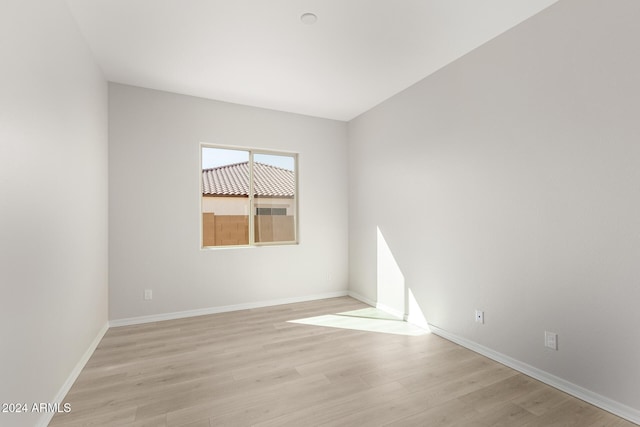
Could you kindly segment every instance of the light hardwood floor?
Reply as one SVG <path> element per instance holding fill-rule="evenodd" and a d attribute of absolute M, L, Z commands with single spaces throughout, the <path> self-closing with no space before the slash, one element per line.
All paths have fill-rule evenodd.
<path fill-rule="evenodd" d="M 124 426 L 307 426 L 324 425 L 347 426 L 634 426 L 626 421 L 435 335 L 407 336 L 306 325 L 286 321 L 365 308 L 368 306 L 348 297 L 344 297 L 109 329 L 64 401 L 71 404 L 71 413 L 56 415 L 49 425 L 71 427 L 93 425 Z"/>

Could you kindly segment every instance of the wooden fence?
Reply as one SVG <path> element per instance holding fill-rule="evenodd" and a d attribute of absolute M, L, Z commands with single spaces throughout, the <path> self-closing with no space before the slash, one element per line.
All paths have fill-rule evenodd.
<path fill-rule="evenodd" d="M 236 215 L 216 215 L 213 213 L 203 213 L 203 247 L 214 246 L 245 245 L 249 243 L 248 239 L 249 233 L 248 216 Z M 258 243 L 271 242 L 286 242 L 295 240 L 295 224 L 293 216 L 276 215 L 272 216 L 268 215 L 256 215 L 254 219 L 255 230 L 254 241 Z"/>

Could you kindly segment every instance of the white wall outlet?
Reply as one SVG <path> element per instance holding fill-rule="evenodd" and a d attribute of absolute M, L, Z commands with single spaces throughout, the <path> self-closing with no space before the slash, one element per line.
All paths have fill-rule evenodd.
<path fill-rule="evenodd" d="M 546 331 L 545 332 L 545 347 L 555 350 L 559 349 L 558 348 L 557 343 L 557 334 L 552 332 Z"/>
<path fill-rule="evenodd" d="M 152 300 L 152 290 L 150 289 L 145 289 L 144 292 L 144 300 Z"/>
<path fill-rule="evenodd" d="M 478 323 L 484 324 L 484 312 L 481 310 L 476 310 L 475 313 L 475 322 Z"/>

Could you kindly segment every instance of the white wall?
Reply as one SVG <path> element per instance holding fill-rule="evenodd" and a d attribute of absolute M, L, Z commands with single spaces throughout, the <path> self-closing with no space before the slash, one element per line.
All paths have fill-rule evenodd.
<path fill-rule="evenodd" d="M 110 139 L 109 151 L 110 319 L 115 320 L 143 316 L 344 292 L 347 288 L 347 246 L 346 123 L 254 108 L 110 83 L 109 131 Z M 300 244 L 288 246 L 205 250 L 200 249 L 200 142 L 295 152 L 299 152 L 299 208 Z M 153 301 L 143 301 L 144 288 L 153 289 Z"/>
<path fill-rule="evenodd" d="M 5 0 L 0 3 L 0 387 L 0 402 L 47 403 L 52 402 L 107 322 L 107 85 L 95 64 L 64 2 L 60 0 Z M 0 425 L 34 426 L 41 414 L 8 415 L 0 412 Z"/>
<path fill-rule="evenodd" d="M 563 0 L 356 119 L 349 124 L 350 216 L 350 290 L 367 298 L 376 299 L 376 228 L 380 229 L 410 289 L 430 323 L 456 335 L 523 362 L 640 412 L 640 164 L 639 121 L 640 59 L 638 53 L 640 1 Z M 559 333 L 559 351 L 543 348 L 545 329 Z M 485 309 L 485 325 L 474 324 L 474 309 Z M 389 198 L 381 204 L 380 194 Z"/>

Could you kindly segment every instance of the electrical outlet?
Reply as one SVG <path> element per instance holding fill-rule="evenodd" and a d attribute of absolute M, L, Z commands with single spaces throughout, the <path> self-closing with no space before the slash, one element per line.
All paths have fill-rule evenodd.
<path fill-rule="evenodd" d="M 150 289 L 145 289 L 144 292 L 144 300 L 152 300 L 152 290 Z"/>
<path fill-rule="evenodd" d="M 484 324 L 484 312 L 480 310 L 476 310 L 475 313 L 475 322 L 478 323 Z"/>
<path fill-rule="evenodd" d="M 556 333 L 545 331 L 545 347 L 555 350 L 557 350 L 558 349 L 557 340 L 558 337 Z"/>

